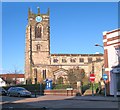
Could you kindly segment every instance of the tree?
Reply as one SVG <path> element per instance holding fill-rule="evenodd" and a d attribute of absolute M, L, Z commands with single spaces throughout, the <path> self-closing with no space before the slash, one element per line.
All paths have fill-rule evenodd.
<path fill-rule="evenodd" d="M 63 77 L 59 77 L 57 80 L 58 85 L 59 84 L 63 84 Z"/>
<path fill-rule="evenodd" d="M 74 72 L 76 76 L 76 81 L 81 81 L 81 83 L 84 77 L 85 77 L 85 73 L 84 69 L 80 69 L 78 69 L 80 68 L 74 69 Z"/>
<path fill-rule="evenodd" d="M 85 77 L 85 73 L 84 69 L 76 68 L 72 68 L 74 69 L 69 69 L 68 72 L 68 80 L 71 86 L 73 87 L 76 82 L 77 84 L 77 81 L 81 81 L 81 83 L 84 77 Z"/>
<path fill-rule="evenodd" d="M 5 79 L 6 83 L 10 85 L 11 84 L 13 84 L 13 79 L 8 77 Z"/>
<path fill-rule="evenodd" d="M 14 78 L 7 77 L 6 80 L 6 82 L 10 85 L 11 84 L 15 84 L 16 86 L 17 82 L 17 74 L 21 73 L 21 71 L 19 71 L 19 70 L 15 68 L 14 71 L 10 71 L 6 74 L 14 74 Z"/>
<path fill-rule="evenodd" d="M 73 86 L 76 81 L 76 76 L 73 69 L 69 69 L 71 70 L 68 70 L 68 79 L 70 86 L 72 86 L 73 88 Z"/>

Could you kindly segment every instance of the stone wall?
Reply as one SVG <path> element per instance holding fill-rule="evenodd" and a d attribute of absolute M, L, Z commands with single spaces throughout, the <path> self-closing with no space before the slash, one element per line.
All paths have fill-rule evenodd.
<path fill-rule="evenodd" d="M 44 95 L 55 95 L 68 96 L 76 96 L 77 94 L 77 90 L 44 90 Z"/>

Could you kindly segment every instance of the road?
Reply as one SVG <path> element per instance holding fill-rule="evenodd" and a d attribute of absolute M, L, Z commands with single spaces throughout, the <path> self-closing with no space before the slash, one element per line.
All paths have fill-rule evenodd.
<path fill-rule="evenodd" d="M 81 109 L 79 108 L 83 109 L 84 108 L 86 110 L 102 110 L 100 109 L 105 110 L 119 110 L 118 108 L 120 104 L 120 102 L 116 101 L 111 101 L 107 100 L 109 101 L 97 100 L 84 100 L 77 98 L 76 98 L 73 96 L 40 96 L 36 98 L 35 97 L 31 98 L 18 97 L 14 97 L 2 96 L 4 97 L 0 97 L 2 98 L 2 102 L 0 103 L 2 106 L 3 110 L 8 110 L 8 107 L 11 110 L 12 110 L 13 107 L 14 109 L 15 110 L 15 108 L 19 108 L 24 109 L 24 108 L 28 109 L 37 108 L 35 109 L 39 108 L 40 109 L 45 108 L 42 110 L 46 110 L 44 109 L 47 108 L 47 110 L 56 110 L 54 109 L 60 110 L 69 109 L 67 110 L 76 109 Z M 76 96 L 79 97 L 81 96 Z"/>

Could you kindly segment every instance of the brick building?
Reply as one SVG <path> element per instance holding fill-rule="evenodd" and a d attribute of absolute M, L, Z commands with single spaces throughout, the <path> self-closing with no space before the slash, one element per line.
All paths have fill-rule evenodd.
<path fill-rule="evenodd" d="M 120 95 L 120 29 L 117 29 L 115 30 L 110 31 L 106 32 L 108 31 L 103 32 L 103 36 L 104 48 L 104 57 L 105 59 L 104 58 L 105 64 L 105 72 L 108 76 L 107 85 L 107 90 L 108 94 L 113 95 Z"/>
<path fill-rule="evenodd" d="M 90 72 L 93 73 L 95 73 L 96 78 L 96 82 L 100 80 L 102 73 L 103 60 L 103 54 L 51 54 L 50 51 L 50 18 L 49 14 L 50 12 L 48 8 L 48 12 L 46 14 L 42 14 L 41 15 L 40 10 L 38 7 L 38 12 L 37 14 L 33 13 L 29 8 L 28 15 L 28 24 L 26 28 L 26 41 L 25 60 L 25 76 L 26 82 L 30 82 L 35 83 L 36 80 L 39 83 L 46 79 L 51 79 L 56 82 L 59 77 L 62 77 L 64 81 L 67 77 L 67 73 L 68 69 L 78 67 L 84 69 L 86 74 L 89 76 Z"/>

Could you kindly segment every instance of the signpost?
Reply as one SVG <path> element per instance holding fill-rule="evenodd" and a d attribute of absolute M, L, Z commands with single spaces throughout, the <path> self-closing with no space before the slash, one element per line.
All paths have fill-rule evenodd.
<path fill-rule="evenodd" d="M 95 75 L 94 74 L 90 74 L 90 80 L 92 83 L 92 96 L 94 96 L 93 83 L 95 80 Z"/>
<path fill-rule="evenodd" d="M 108 78 L 107 74 L 104 73 L 103 75 L 103 79 L 105 82 Z"/>
<path fill-rule="evenodd" d="M 108 79 L 108 75 L 104 73 L 103 76 L 102 76 L 105 83 L 105 97 L 106 95 L 106 80 Z"/>
<path fill-rule="evenodd" d="M 95 78 L 95 75 L 94 74 L 90 74 L 90 81 L 93 82 L 94 82 Z"/>

